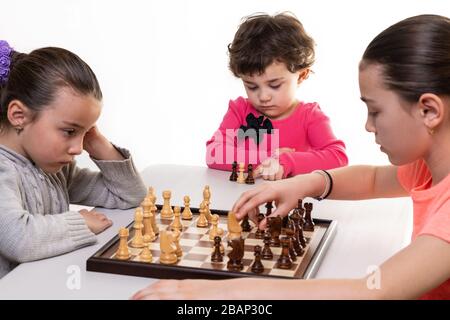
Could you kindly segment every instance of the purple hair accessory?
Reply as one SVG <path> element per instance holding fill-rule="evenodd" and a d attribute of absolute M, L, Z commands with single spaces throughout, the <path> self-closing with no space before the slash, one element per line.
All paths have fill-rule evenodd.
<path fill-rule="evenodd" d="M 2 40 L 0 40 L 0 85 L 3 85 L 8 79 L 9 74 L 10 70 L 11 60 L 11 55 L 12 49 L 6 41 Z"/>

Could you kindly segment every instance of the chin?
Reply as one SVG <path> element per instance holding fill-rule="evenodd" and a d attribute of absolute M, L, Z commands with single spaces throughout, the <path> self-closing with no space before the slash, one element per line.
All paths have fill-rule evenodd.
<path fill-rule="evenodd" d="M 54 174 L 58 172 L 62 169 L 63 166 L 56 166 L 58 167 L 53 167 L 41 168 L 45 173 L 50 174 Z"/>

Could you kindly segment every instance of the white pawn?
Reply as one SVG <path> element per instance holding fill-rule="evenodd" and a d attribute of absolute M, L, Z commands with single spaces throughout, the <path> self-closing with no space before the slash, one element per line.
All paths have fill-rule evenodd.
<path fill-rule="evenodd" d="M 222 228 L 218 228 L 218 225 L 219 217 L 217 214 L 213 214 L 211 218 L 211 222 L 212 226 L 209 232 L 209 238 L 210 240 L 214 240 L 215 237 L 218 236 L 222 238 L 224 231 Z"/>
<path fill-rule="evenodd" d="M 184 199 L 184 209 L 182 213 L 182 219 L 185 220 L 192 220 L 193 215 L 190 209 L 190 200 L 189 196 L 185 196 Z"/>
<path fill-rule="evenodd" d="M 142 231 L 144 227 L 143 223 L 143 212 L 141 207 L 137 207 L 135 211 L 135 222 L 133 227 L 135 231 L 133 239 L 130 245 L 131 247 L 136 248 L 142 248 L 146 245 L 144 245 L 144 241 Z"/>
<path fill-rule="evenodd" d="M 239 166 L 239 170 L 238 168 L 239 174 L 237 179 L 237 183 L 244 184 L 245 184 L 245 178 L 244 174 L 245 170 L 245 165 L 244 163 L 240 163 Z"/>
<path fill-rule="evenodd" d="M 170 230 L 177 230 L 182 231 L 183 227 L 180 217 L 181 215 L 180 211 L 181 211 L 179 206 L 175 206 L 174 209 L 174 219 L 170 226 Z"/>
<path fill-rule="evenodd" d="M 172 191 L 163 191 L 163 197 L 164 201 L 163 206 L 161 210 L 161 218 L 172 218 L 173 216 L 173 211 L 170 204 L 171 192 Z"/>
<path fill-rule="evenodd" d="M 153 257 L 150 250 L 148 246 L 145 246 L 140 255 L 139 254 L 140 261 L 149 263 L 152 262 Z"/>
<path fill-rule="evenodd" d="M 128 240 L 129 232 L 127 228 L 126 228 L 121 227 L 119 231 L 119 239 L 120 237 L 119 247 L 116 253 L 116 258 L 120 260 L 128 260 L 130 257 L 130 255 L 128 247 Z"/>
<path fill-rule="evenodd" d="M 196 226 L 199 227 L 204 228 L 208 227 L 209 224 L 207 219 L 205 215 L 205 205 L 202 201 L 199 211 L 200 211 L 200 214 L 197 220 L 197 222 Z"/>

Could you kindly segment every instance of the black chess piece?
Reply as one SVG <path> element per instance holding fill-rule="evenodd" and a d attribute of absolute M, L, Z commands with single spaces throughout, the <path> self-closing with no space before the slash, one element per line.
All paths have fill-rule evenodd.
<path fill-rule="evenodd" d="M 268 201 L 270 202 L 267 202 L 265 206 L 266 208 L 266 217 L 270 216 L 271 215 L 273 206 L 272 201 Z"/>
<path fill-rule="evenodd" d="M 264 238 L 263 243 L 264 241 L 264 246 L 262 252 L 262 259 L 267 260 L 272 260 L 273 258 L 273 254 L 271 250 L 270 245 L 271 236 L 269 232 L 265 232 L 264 234 Z"/>
<path fill-rule="evenodd" d="M 219 236 L 215 236 L 214 239 L 214 250 L 211 256 L 211 261 L 214 262 L 222 262 L 223 260 L 223 256 L 220 250 L 221 243 L 221 239 Z"/>
<path fill-rule="evenodd" d="M 277 261 L 277 267 L 283 269 L 290 269 L 292 266 L 292 261 L 290 257 L 289 250 L 290 244 L 290 240 L 288 237 L 284 237 L 281 239 L 281 243 L 282 249 L 281 254 Z"/>
<path fill-rule="evenodd" d="M 264 271 L 264 267 L 261 261 L 261 247 L 258 245 L 257 244 L 254 248 L 254 254 L 255 258 L 254 262 L 251 267 L 251 271 L 254 273 L 261 273 Z"/>
<path fill-rule="evenodd" d="M 306 242 L 304 238 L 303 238 L 304 242 L 304 246 L 302 243 L 300 239 L 300 230 L 301 232 L 301 236 L 303 237 L 303 233 L 300 225 L 299 225 L 301 217 L 297 215 L 293 214 L 292 213 L 291 218 L 294 228 L 294 232 L 293 239 L 294 237 L 293 243 L 294 249 L 295 251 L 297 256 L 302 256 L 304 253 L 304 247 L 306 246 Z"/>
<path fill-rule="evenodd" d="M 297 251 L 295 247 L 299 244 L 296 242 L 295 233 L 295 226 L 293 221 L 289 217 L 286 221 L 286 225 L 284 229 L 284 231 L 287 237 L 291 240 L 290 243 L 289 251 L 292 261 L 296 261 L 297 259 Z"/>
<path fill-rule="evenodd" d="M 302 199 L 298 199 L 298 204 L 296 208 L 293 211 L 290 218 L 297 219 L 295 218 L 302 219 L 303 216 Z"/>
<path fill-rule="evenodd" d="M 252 228 L 249 222 L 249 219 L 247 214 L 243 219 L 241 223 L 242 231 L 246 232 L 250 232 Z"/>
<path fill-rule="evenodd" d="M 230 181 L 237 181 L 238 174 L 237 173 L 237 163 L 235 160 L 232 165 L 232 172 L 229 178 Z"/>
<path fill-rule="evenodd" d="M 302 247 L 305 248 L 308 241 L 307 240 L 304 236 L 303 231 L 303 225 L 301 224 L 301 220 L 300 220 L 298 225 L 297 226 L 297 232 L 299 241 Z"/>
<path fill-rule="evenodd" d="M 267 220 L 270 236 L 271 234 L 271 240 L 270 245 L 274 247 L 280 247 L 280 241 L 279 237 L 281 233 L 282 221 L 280 216 L 275 216 L 277 217 L 268 217 Z"/>
<path fill-rule="evenodd" d="M 242 259 L 244 255 L 244 239 L 240 238 L 235 238 L 228 242 L 228 245 L 231 246 L 232 250 L 228 253 L 228 257 L 229 259 L 227 265 L 227 269 L 233 271 L 240 271 L 244 268 L 243 264 Z"/>
<path fill-rule="evenodd" d="M 282 228 L 286 228 L 289 220 L 289 217 L 288 216 L 284 216 L 282 219 Z"/>
<path fill-rule="evenodd" d="M 247 175 L 247 177 L 245 181 L 246 184 L 254 184 L 255 182 L 253 175 L 253 166 L 252 164 L 248 164 Z"/>
<path fill-rule="evenodd" d="M 314 223 L 312 220 L 311 213 L 313 208 L 313 204 L 311 203 L 306 203 L 304 204 L 305 210 L 305 222 L 303 226 L 303 230 L 306 231 L 314 231 Z"/>
<path fill-rule="evenodd" d="M 259 226 L 261 222 L 265 217 L 264 214 L 260 213 L 259 213 L 257 217 L 258 225 L 257 224 L 257 229 L 255 233 L 255 238 L 258 239 L 263 239 L 264 235 L 264 230 L 260 229 Z"/>

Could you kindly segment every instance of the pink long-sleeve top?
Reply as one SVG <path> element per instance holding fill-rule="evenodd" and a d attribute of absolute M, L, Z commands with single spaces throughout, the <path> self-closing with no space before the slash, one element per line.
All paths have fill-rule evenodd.
<path fill-rule="evenodd" d="M 348 160 L 345 150 L 345 145 L 343 141 L 336 138 L 331 128 L 329 119 L 321 110 L 317 103 L 308 103 L 300 102 L 293 113 L 289 117 L 278 120 L 271 120 L 273 130 L 272 134 L 263 134 L 258 145 L 251 136 L 244 139 L 238 137 L 237 131 L 242 125 L 247 126 L 246 116 L 251 113 L 257 118 L 262 115 L 251 104 L 247 99 L 240 97 L 235 100 L 230 100 L 228 109 L 219 128 L 207 143 L 206 162 L 209 168 L 231 171 L 233 162 L 258 165 L 267 158 L 274 156 L 276 148 L 293 148 L 295 152 L 283 153 L 279 155 L 280 164 L 284 166 L 284 177 L 292 176 L 313 171 L 319 169 L 330 169 L 348 165 Z"/>

